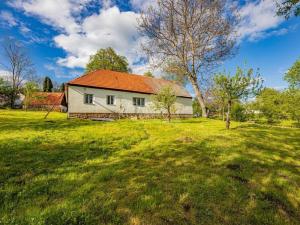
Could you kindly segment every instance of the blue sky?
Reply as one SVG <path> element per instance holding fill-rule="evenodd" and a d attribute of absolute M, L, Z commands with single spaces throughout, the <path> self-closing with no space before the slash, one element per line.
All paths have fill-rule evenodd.
<path fill-rule="evenodd" d="M 127 57 L 134 73 L 141 74 L 150 68 L 147 63 L 141 63 L 144 56 L 139 47 L 143 39 L 136 30 L 136 20 L 139 16 L 139 12 L 155 2 L 155 0 L 131 0 L 125 1 L 117 0 L 10 0 L 0 2 L 0 42 L 10 36 L 23 42 L 28 51 L 37 70 L 37 74 L 41 76 L 49 76 L 57 82 L 64 82 L 82 74 L 83 68 L 91 54 L 95 53 L 97 49 L 111 46 L 119 53 Z M 259 68 L 265 80 L 265 85 L 280 89 L 286 87 L 286 83 L 281 78 L 293 62 L 300 58 L 300 18 L 292 18 L 288 21 L 275 15 L 276 7 L 273 0 L 240 1 L 241 22 L 238 28 L 239 38 L 239 50 L 235 57 L 226 61 L 220 66 L 219 70 L 233 71 L 236 66 L 242 65 L 246 62 L 248 67 Z M 4 59 L 0 55 L 0 60 Z M 5 69 L 0 67 L 0 71 Z"/>

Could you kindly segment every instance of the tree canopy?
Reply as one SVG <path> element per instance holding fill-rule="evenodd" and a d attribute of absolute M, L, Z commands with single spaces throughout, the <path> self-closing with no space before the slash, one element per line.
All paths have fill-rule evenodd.
<path fill-rule="evenodd" d="M 277 3 L 278 7 L 277 14 L 281 16 L 286 16 L 284 17 L 288 18 L 293 14 L 295 16 L 300 16 L 300 0 L 284 0 L 280 2 L 282 3 Z"/>
<path fill-rule="evenodd" d="M 264 88 L 261 92 L 257 97 L 256 99 L 255 108 L 260 111 L 261 114 L 266 118 L 268 122 L 272 122 L 279 119 L 283 116 L 283 107 L 284 99 L 281 92 L 272 88 Z"/>
<path fill-rule="evenodd" d="M 284 78 L 289 84 L 290 88 L 300 88 L 300 60 L 297 60 L 294 64 L 288 71 L 285 75 Z"/>
<path fill-rule="evenodd" d="M 91 56 L 85 70 L 86 73 L 101 69 L 111 70 L 121 72 L 130 72 L 130 70 L 127 58 L 125 56 L 121 56 L 116 53 L 110 46 L 109 48 L 103 49 L 98 50 L 96 54 Z"/>

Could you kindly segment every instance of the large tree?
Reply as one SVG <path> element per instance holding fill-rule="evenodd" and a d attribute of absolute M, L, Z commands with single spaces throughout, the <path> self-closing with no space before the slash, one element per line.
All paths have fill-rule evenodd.
<path fill-rule="evenodd" d="M 46 76 L 43 83 L 43 92 L 52 92 L 53 86 L 52 80 L 47 76 Z"/>
<path fill-rule="evenodd" d="M 288 71 L 285 75 L 284 78 L 289 84 L 289 87 L 293 89 L 298 88 L 299 90 L 300 86 L 300 60 L 297 60 L 294 64 Z"/>
<path fill-rule="evenodd" d="M 125 56 L 121 56 L 116 53 L 110 46 L 109 48 L 103 49 L 98 50 L 96 54 L 91 56 L 89 61 L 85 69 L 86 73 L 101 69 L 105 69 L 110 70 L 121 72 L 130 72 L 130 69 L 128 65 L 128 62 Z"/>
<path fill-rule="evenodd" d="M 35 73 L 35 71 L 32 63 L 22 44 L 14 40 L 8 40 L 3 44 L 4 60 L 1 64 L 9 73 L 8 78 L 8 82 L 10 86 L 11 90 L 9 98 L 10 100 L 10 105 L 13 109 L 15 101 L 21 90 L 22 85 L 25 79 L 31 75 Z"/>
<path fill-rule="evenodd" d="M 278 11 L 277 9 L 277 14 L 281 16 L 285 16 L 287 19 L 293 14 L 295 16 L 300 16 L 300 0 L 285 0 L 278 2 L 277 0 Z"/>
<path fill-rule="evenodd" d="M 234 31 L 237 15 L 234 8 L 228 7 L 227 0 L 217 0 L 213 1 L 203 0 L 158 0 L 157 7 L 151 7 L 144 13 L 143 13 L 139 22 L 139 27 L 142 34 L 149 38 L 143 45 L 143 49 L 156 64 L 168 68 L 171 63 L 171 70 L 176 71 L 174 74 L 181 74 L 188 78 L 194 90 L 202 110 L 202 116 L 206 117 L 207 113 L 203 96 L 203 91 L 199 85 L 205 76 L 203 72 L 212 66 L 227 58 L 233 51 L 235 44 Z"/>
<path fill-rule="evenodd" d="M 220 95 L 225 98 L 227 104 L 226 127 L 228 130 L 230 127 L 230 116 L 233 103 L 243 99 L 246 99 L 252 95 L 256 95 L 260 90 L 262 86 L 262 81 L 258 73 L 255 75 L 253 69 L 245 70 L 238 67 L 234 76 L 232 76 L 229 74 L 222 73 L 215 75 L 214 80 L 215 88 Z"/>

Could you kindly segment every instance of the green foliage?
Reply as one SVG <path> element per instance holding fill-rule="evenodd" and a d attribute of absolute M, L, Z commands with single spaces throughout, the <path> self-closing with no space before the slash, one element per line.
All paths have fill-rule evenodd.
<path fill-rule="evenodd" d="M 46 76 L 43 83 L 43 92 L 52 92 L 53 86 L 52 80 L 47 76 Z"/>
<path fill-rule="evenodd" d="M 289 116 L 292 120 L 296 120 L 298 123 L 299 125 L 300 121 L 300 89 L 291 89 L 287 90 L 282 94 L 284 99 L 284 108 Z"/>
<path fill-rule="evenodd" d="M 79 224 L 83 225 L 122 224 L 145 224 L 149 225 L 166 224 L 213 225 L 217 224 L 260 225 L 299 225 L 299 201 L 300 197 L 299 186 L 300 175 L 298 170 L 300 153 L 299 148 L 300 129 L 263 126 L 246 123 L 239 127 L 237 122 L 231 123 L 234 128 L 224 133 L 224 125 L 222 121 L 207 119 L 196 119 L 174 120 L 170 123 L 165 123 L 159 120 L 123 120 L 106 123 L 82 120 L 67 120 L 66 114 L 53 112 L 47 120 L 42 120 L 46 112 L 25 112 L 18 110 L 0 110 L 0 117 L 0 224 L 10 225 Z"/>
<path fill-rule="evenodd" d="M 270 88 L 266 88 L 257 96 L 256 101 L 256 107 L 260 112 L 268 121 L 269 122 L 273 122 L 280 119 L 284 117 L 284 101 L 285 101 L 281 92 L 277 90 Z"/>
<path fill-rule="evenodd" d="M 300 88 L 300 60 L 297 60 L 294 64 L 288 71 L 285 75 L 284 78 L 289 84 L 290 88 Z"/>
<path fill-rule="evenodd" d="M 192 105 L 193 111 L 193 115 L 196 117 L 201 117 L 202 111 L 201 107 L 198 100 L 196 99 L 197 98 L 193 99 Z"/>
<path fill-rule="evenodd" d="M 231 111 L 231 116 L 234 121 L 236 121 L 243 122 L 247 120 L 247 116 L 246 109 L 241 103 L 237 102 L 233 104 Z"/>
<path fill-rule="evenodd" d="M 27 82 L 24 87 L 23 90 L 24 88 L 24 93 L 25 97 L 24 102 L 24 107 L 27 111 L 29 105 L 30 105 L 31 102 L 34 98 L 34 93 L 38 91 L 38 84 L 37 84 L 34 82 Z"/>
<path fill-rule="evenodd" d="M 214 78 L 215 84 L 215 88 L 219 91 L 220 95 L 226 99 L 228 101 L 232 101 L 249 98 L 248 97 L 250 96 L 255 95 L 261 90 L 262 81 L 257 73 L 255 76 L 254 73 L 253 69 L 245 70 L 241 69 L 243 68 L 238 67 L 234 76 L 227 75 L 224 73 L 217 74 Z"/>
<path fill-rule="evenodd" d="M 11 85 L 9 85 L 9 83 L 2 78 L 0 76 L 0 97 L 2 100 L 2 104 L 0 106 L 3 107 L 7 107 L 9 105 L 9 101 L 11 97 L 11 96 L 13 93 Z"/>
<path fill-rule="evenodd" d="M 4 79 L 0 77 L 0 95 L 8 97 L 9 96 L 11 92 L 11 88 L 8 82 L 4 80 Z"/>
<path fill-rule="evenodd" d="M 144 77 L 145 76 L 149 77 L 154 78 L 154 76 L 151 71 L 148 71 L 144 73 Z"/>
<path fill-rule="evenodd" d="M 277 13 L 280 16 L 286 16 L 284 17 L 289 18 L 291 14 L 295 15 L 296 16 L 300 16 L 300 0 L 284 0 L 279 3 L 277 3 L 278 8 Z"/>
<path fill-rule="evenodd" d="M 255 75 L 253 69 L 243 70 L 242 68 L 238 67 L 234 76 L 230 76 L 230 74 L 226 75 L 225 73 L 216 74 L 214 78 L 214 83 L 215 93 L 223 98 L 227 104 L 227 109 L 226 128 L 229 129 L 230 125 L 230 119 L 231 107 L 234 102 L 240 100 L 245 99 L 251 96 L 255 96 L 261 90 L 262 86 L 262 81 L 258 73 Z"/>
<path fill-rule="evenodd" d="M 175 104 L 176 100 L 176 96 L 174 91 L 171 86 L 166 86 L 160 90 L 158 94 L 152 96 L 153 104 L 154 109 L 158 111 L 165 112 L 167 113 L 168 119 L 170 122 L 171 118 L 171 113 L 175 113 L 176 111 Z"/>
<path fill-rule="evenodd" d="M 103 49 L 98 50 L 96 54 L 91 56 L 85 70 L 86 73 L 102 69 L 115 71 L 122 72 L 130 72 L 130 68 L 128 66 L 128 62 L 125 56 L 121 56 L 116 53 L 110 46 L 109 48 Z"/>

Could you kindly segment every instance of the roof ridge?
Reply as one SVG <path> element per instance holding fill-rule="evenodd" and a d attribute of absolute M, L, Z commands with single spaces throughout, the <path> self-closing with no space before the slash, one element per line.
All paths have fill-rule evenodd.
<path fill-rule="evenodd" d="M 100 70 L 95 70 L 89 73 L 83 75 L 79 77 L 78 78 L 82 77 L 91 73 L 93 73 L 97 71 L 104 71 L 117 73 L 128 76 L 129 75 L 135 76 L 142 77 L 146 79 L 151 79 L 165 81 L 176 84 L 180 86 L 177 81 L 164 79 L 162 78 L 153 77 L 149 77 L 144 75 L 131 73 L 117 71 L 104 69 L 98 69 Z"/>
<path fill-rule="evenodd" d="M 175 92 L 177 96 L 187 97 L 191 97 L 189 93 L 184 86 L 180 85 L 178 82 L 154 77 L 147 77 L 147 76 L 130 73 L 108 70 L 101 69 L 103 70 L 96 70 L 85 74 L 66 83 L 72 85 L 77 85 L 94 87 L 111 89 L 129 91 L 154 94 L 158 92 L 163 86 L 169 85 L 173 87 Z"/>

